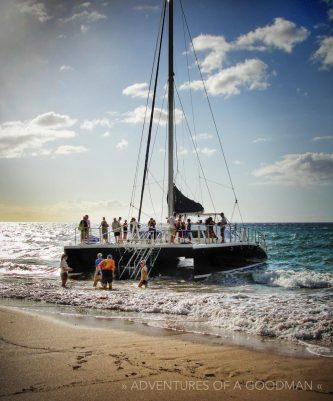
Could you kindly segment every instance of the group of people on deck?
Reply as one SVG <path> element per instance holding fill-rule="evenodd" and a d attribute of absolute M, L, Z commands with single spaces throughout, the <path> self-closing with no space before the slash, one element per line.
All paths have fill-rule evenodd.
<path fill-rule="evenodd" d="M 174 244 L 177 236 L 178 238 L 178 242 L 183 243 L 192 243 L 192 223 L 190 218 L 185 221 L 180 214 L 177 219 L 177 213 L 175 213 L 169 217 L 167 221 L 169 225 L 170 235 L 170 242 Z M 221 219 L 219 222 L 215 222 L 211 216 L 206 219 L 205 223 L 201 220 L 196 223 L 200 226 L 205 224 L 206 229 L 206 236 L 209 242 L 213 242 L 213 240 L 219 240 L 214 230 L 214 226 L 219 226 L 221 233 L 221 242 L 224 243 L 225 241 L 225 229 L 228 223 L 228 222 L 223 212 L 220 215 Z"/>
<path fill-rule="evenodd" d="M 135 218 L 133 216 L 129 224 L 126 219 L 122 223 L 122 217 L 116 218 L 116 216 L 111 224 L 111 228 L 114 234 L 115 242 L 117 243 L 121 243 L 128 240 L 128 231 L 130 231 L 133 239 L 139 238 L 139 226 Z M 89 237 L 91 234 L 91 229 L 89 216 L 85 214 L 79 224 L 79 230 L 81 234 L 81 243 L 89 242 Z M 105 243 L 109 243 L 109 225 L 105 217 L 103 217 L 99 227 L 101 234 L 101 242 Z"/>
<path fill-rule="evenodd" d="M 167 219 L 169 226 L 169 235 L 171 243 L 192 243 L 193 236 L 192 227 L 192 222 L 190 218 L 185 218 L 181 215 L 174 214 Z M 130 239 L 137 240 L 140 238 L 140 225 L 133 216 L 128 224 L 126 219 L 122 223 L 122 217 L 116 218 L 116 216 L 111 224 L 111 231 L 113 231 L 115 243 L 118 244 L 128 241 L 128 233 L 130 232 Z M 221 236 L 221 242 L 225 243 L 225 229 L 228 223 L 228 222 L 223 212 L 220 214 L 221 220 L 217 222 L 210 216 L 204 221 L 200 220 L 194 224 L 201 226 L 205 225 L 206 237 L 210 243 L 219 240 L 214 227 L 217 226 L 220 228 Z M 81 232 L 81 243 L 89 242 L 91 232 L 89 216 L 85 215 L 80 222 L 79 229 Z M 101 234 L 101 243 L 109 243 L 109 225 L 104 216 L 99 226 Z M 147 238 L 149 240 L 157 240 L 158 232 L 156 228 L 156 220 L 151 217 L 147 224 L 148 233 Z M 203 231 L 201 228 L 197 231 Z"/>

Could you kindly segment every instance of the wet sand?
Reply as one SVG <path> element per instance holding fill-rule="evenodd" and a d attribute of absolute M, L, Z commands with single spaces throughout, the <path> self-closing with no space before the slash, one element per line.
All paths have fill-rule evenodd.
<path fill-rule="evenodd" d="M 1 355 L 0 364 L 0 398 L 7 401 L 18 400 L 48 401 L 59 400 L 83 401 L 132 400 L 222 400 L 312 400 L 331 400 L 333 392 L 333 359 L 320 357 L 301 358 L 256 351 L 229 345 L 202 344 L 180 339 L 175 336 L 147 336 L 136 332 L 108 329 L 86 328 L 69 325 L 33 314 L 0 307 L 0 320 Z"/>

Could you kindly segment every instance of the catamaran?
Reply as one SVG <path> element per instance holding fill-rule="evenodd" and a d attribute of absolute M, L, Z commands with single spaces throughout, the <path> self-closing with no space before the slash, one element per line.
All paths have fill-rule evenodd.
<path fill-rule="evenodd" d="M 129 226 L 128 235 L 123 239 L 111 230 L 105 235 L 101 228 L 91 229 L 80 243 L 82 235 L 77 227 L 75 234 L 75 244 L 65 247 L 65 253 L 69 255 L 68 262 L 76 273 L 94 274 L 96 253 L 112 254 L 116 262 L 116 275 L 118 279 L 138 279 L 140 272 L 140 261 L 144 260 L 148 267 L 150 276 L 167 276 L 200 279 L 217 272 L 248 268 L 265 262 L 267 255 L 264 235 L 241 222 L 237 224 L 220 218 L 221 212 L 215 210 L 209 213 L 205 212 L 202 205 L 186 196 L 176 187 L 174 170 L 175 160 L 175 137 L 174 133 L 175 121 L 175 82 L 174 59 L 174 0 L 164 0 L 153 68 L 155 68 L 155 78 L 152 92 L 149 96 L 151 103 L 150 117 L 144 161 L 143 174 L 137 219 Z M 161 51 L 164 33 L 164 24 L 168 21 L 168 67 L 167 90 L 168 105 L 167 116 L 167 167 L 168 173 L 167 186 L 167 212 L 169 219 L 158 224 L 152 229 L 141 221 L 144 213 L 144 197 L 151 154 L 151 139 L 154 119 L 161 118 L 156 111 L 156 96 L 160 67 Z M 222 146 L 222 153 L 234 198 L 234 210 L 239 206 Z M 187 222 L 190 217 L 192 223 L 190 227 L 174 227 L 174 219 Z M 133 211 L 134 197 L 132 192 L 131 207 Z M 185 25 L 188 29 L 187 19 L 183 14 Z M 180 0 L 180 10 L 184 11 Z M 192 51 L 196 51 L 192 42 Z M 191 134 L 193 143 L 195 134 Z M 209 93 L 205 90 L 206 99 Z M 206 88 L 203 80 L 201 85 Z M 196 153 L 196 145 L 193 153 Z"/>

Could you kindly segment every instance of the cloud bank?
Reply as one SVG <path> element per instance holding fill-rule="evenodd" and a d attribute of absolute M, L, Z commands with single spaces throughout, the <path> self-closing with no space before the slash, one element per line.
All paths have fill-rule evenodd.
<path fill-rule="evenodd" d="M 243 51 L 253 51 L 268 52 L 276 49 L 287 53 L 291 53 L 294 47 L 308 38 L 310 33 L 305 27 L 299 27 L 294 23 L 283 18 L 275 18 L 272 24 L 261 27 L 238 37 L 234 42 L 227 42 L 224 36 L 204 35 L 199 35 L 193 39 L 193 47 L 196 53 L 203 52 L 209 53 L 199 63 L 202 72 L 206 76 L 204 80 L 204 84 L 209 94 L 213 96 L 221 95 L 227 97 L 240 94 L 242 90 L 263 90 L 269 87 L 268 76 L 268 65 L 257 58 L 250 58 L 240 62 L 230 67 L 225 67 L 230 52 Z M 202 82 L 198 80 L 184 83 L 180 88 L 185 89 L 204 90 Z"/>
<path fill-rule="evenodd" d="M 275 18 L 273 24 L 258 28 L 257 29 L 239 37 L 234 45 L 235 48 L 250 50 L 268 51 L 274 49 L 278 49 L 290 53 L 297 44 L 302 42 L 307 39 L 310 33 L 305 27 L 299 27 L 293 22 L 280 18 Z"/>
<path fill-rule="evenodd" d="M 47 155 L 52 152 L 44 147 L 45 144 L 61 139 L 67 139 L 75 137 L 75 132 L 68 129 L 74 125 L 77 120 L 73 119 L 66 115 L 62 115 L 53 112 L 49 112 L 38 116 L 32 120 L 22 121 L 11 121 L 0 124 L 0 158 L 5 158 L 9 159 L 27 156 Z"/>
<path fill-rule="evenodd" d="M 256 177 L 265 179 L 269 183 L 275 183 L 292 185 L 303 186 L 333 183 L 333 153 L 314 153 L 309 152 L 302 154 L 288 154 L 283 156 L 281 160 L 269 165 L 260 168 L 251 173 Z"/>
<path fill-rule="evenodd" d="M 329 36 L 331 37 L 326 37 L 320 40 L 320 44 L 318 49 L 314 54 L 312 57 L 313 60 L 320 63 L 321 65 L 321 69 L 326 70 L 327 70 L 333 67 L 333 36 Z"/>
<path fill-rule="evenodd" d="M 232 67 L 224 69 L 217 73 L 212 75 L 204 81 L 205 86 L 209 94 L 214 96 L 217 95 L 222 95 L 226 97 L 237 95 L 241 92 L 241 89 L 254 90 L 261 90 L 265 89 L 270 85 L 267 81 L 268 76 L 267 71 L 268 66 L 258 59 L 250 59 L 239 63 Z M 180 89 L 186 89 L 201 90 L 203 89 L 203 85 L 201 81 L 197 80 L 190 83 L 186 83 L 180 86 Z"/>
<path fill-rule="evenodd" d="M 24 14 L 32 16 L 38 19 L 39 22 L 44 23 L 53 18 L 52 16 L 48 14 L 44 3 L 32 0 L 29 0 L 22 3 L 17 6 L 20 12 Z"/>
<path fill-rule="evenodd" d="M 123 95 L 132 97 L 133 98 L 142 98 L 146 99 L 148 96 L 148 84 L 146 83 L 136 83 L 134 84 L 129 86 L 125 88 L 122 92 Z"/>

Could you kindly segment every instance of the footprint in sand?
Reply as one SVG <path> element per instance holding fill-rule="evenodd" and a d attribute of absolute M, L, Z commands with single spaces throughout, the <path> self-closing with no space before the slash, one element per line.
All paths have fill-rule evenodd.
<path fill-rule="evenodd" d="M 82 367 L 82 363 L 83 364 L 88 362 L 87 356 L 88 357 L 92 356 L 93 352 L 91 351 L 87 351 L 81 354 L 76 356 L 76 362 L 72 367 L 73 370 L 76 370 Z"/>

